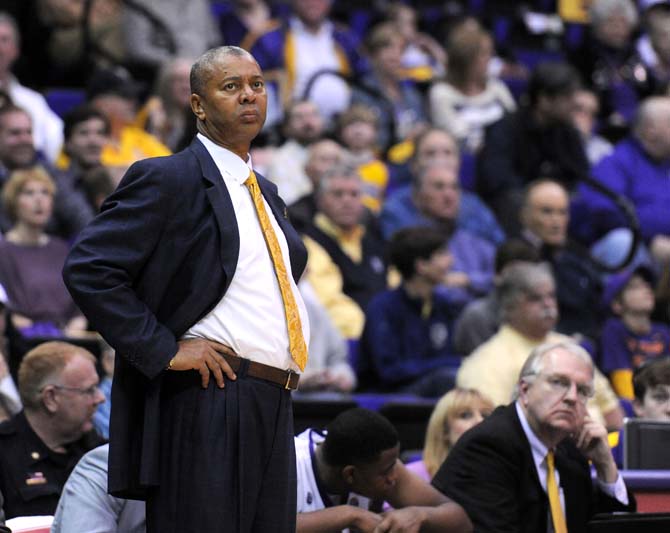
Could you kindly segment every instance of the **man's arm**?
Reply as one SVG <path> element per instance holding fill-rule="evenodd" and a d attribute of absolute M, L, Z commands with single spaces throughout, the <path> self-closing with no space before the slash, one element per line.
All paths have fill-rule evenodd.
<path fill-rule="evenodd" d="M 399 460 L 396 466 L 397 480 L 392 492 L 388 497 L 388 501 L 396 510 L 386 513 L 383 520 L 375 529 L 375 533 L 380 533 L 393 531 L 414 532 L 466 532 L 472 530 L 472 525 L 467 515 L 461 506 L 451 501 L 435 488 L 407 469 Z"/>
<path fill-rule="evenodd" d="M 296 533 L 338 533 L 347 528 L 354 528 L 363 533 L 368 532 L 372 532 L 381 520 L 380 516 L 367 510 L 349 505 L 342 505 L 315 511 L 297 514 L 297 522 Z"/>

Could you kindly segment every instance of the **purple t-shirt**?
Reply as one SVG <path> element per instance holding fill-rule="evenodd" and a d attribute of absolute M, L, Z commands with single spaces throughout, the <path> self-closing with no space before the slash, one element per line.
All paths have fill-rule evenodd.
<path fill-rule="evenodd" d="M 55 237 L 50 237 L 49 242 L 43 246 L 22 245 L 0 240 L 0 281 L 8 294 L 10 311 L 24 315 L 35 322 L 50 322 L 59 327 L 63 326 L 79 312 L 65 287 L 61 273 L 68 250 L 66 242 Z"/>
<path fill-rule="evenodd" d="M 601 339 L 601 369 L 607 374 L 619 369 L 635 369 L 647 360 L 670 354 L 670 328 L 663 324 L 653 322 L 650 333 L 643 335 L 637 335 L 628 330 L 620 318 L 609 318 L 603 327 Z"/>

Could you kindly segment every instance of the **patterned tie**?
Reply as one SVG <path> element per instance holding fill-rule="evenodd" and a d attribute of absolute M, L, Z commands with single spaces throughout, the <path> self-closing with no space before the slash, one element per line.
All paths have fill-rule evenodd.
<path fill-rule="evenodd" d="M 554 464 L 554 452 L 549 450 L 546 457 L 547 463 L 547 492 L 549 500 L 552 519 L 555 533 L 567 533 L 567 529 L 563 512 L 560 502 L 559 490 L 556 482 Z"/>
<path fill-rule="evenodd" d="M 265 208 L 262 195 L 254 172 L 250 171 L 249 177 L 244 183 L 250 192 L 269 253 L 271 257 L 278 282 L 284 306 L 289 338 L 289 350 L 293 359 L 300 369 L 304 370 L 308 356 L 298 309 L 291 286 L 278 241 Z"/>

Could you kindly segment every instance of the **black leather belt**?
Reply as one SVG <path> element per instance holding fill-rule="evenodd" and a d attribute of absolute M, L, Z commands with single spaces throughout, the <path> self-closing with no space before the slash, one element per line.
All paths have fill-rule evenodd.
<path fill-rule="evenodd" d="M 246 360 L 248 363 L 246 374 L 252 377 L 265 380 L 280 385 L 286 389 L 291 390 L 296 390 L 300 379 L 300 374 L 289 370 L 282 370 L 278 368 L 254 361 Z M 224 353 L 222 354 L 224 358 L 236 373 L 245 359 L 236 356 L 232 356 Z"/>

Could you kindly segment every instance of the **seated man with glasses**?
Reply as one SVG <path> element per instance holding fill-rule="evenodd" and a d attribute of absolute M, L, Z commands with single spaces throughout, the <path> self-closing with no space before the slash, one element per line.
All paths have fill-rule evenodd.
<path fill-rule="evenodd" d="M 24 409 L 12 418 L 0 425 L 0 492 L 4 497 L 4 511 L 7 519 L 19 516 L 54 514 L 62 488 L 74 466 L 86 452 L 102 444 L 103 440 L 94 430 L 92 419 L 98 405 L 105 399 L 98 387 L 99 380 L 93 355 L 83 348 L 63 342 L 47 342 L 38 346 L 26 354 L 18 370 L 19 392 Z"/>
<path fill-rule="evenodd" d="M 590 418 L 585 407 L 588 399 L 593 396 L 594 367 L 589 354 L 572 341 L 543 344 L 535 348 L 523 365 L 518 379 L 514 403 L 497 408 L 487 419 L 464 434 L 458 441 L 433 479 L 433 485 L 464 508 L 473 522 L 475 531 L 497 531 L 574 533 L 587 531 L 587 523 L 595 513 L 635 510 L 634 498 L 627 490 L 610 451 L 605 427 Z M 592 481 L 589 460 L 595 469 L 598 479 Z"/>

